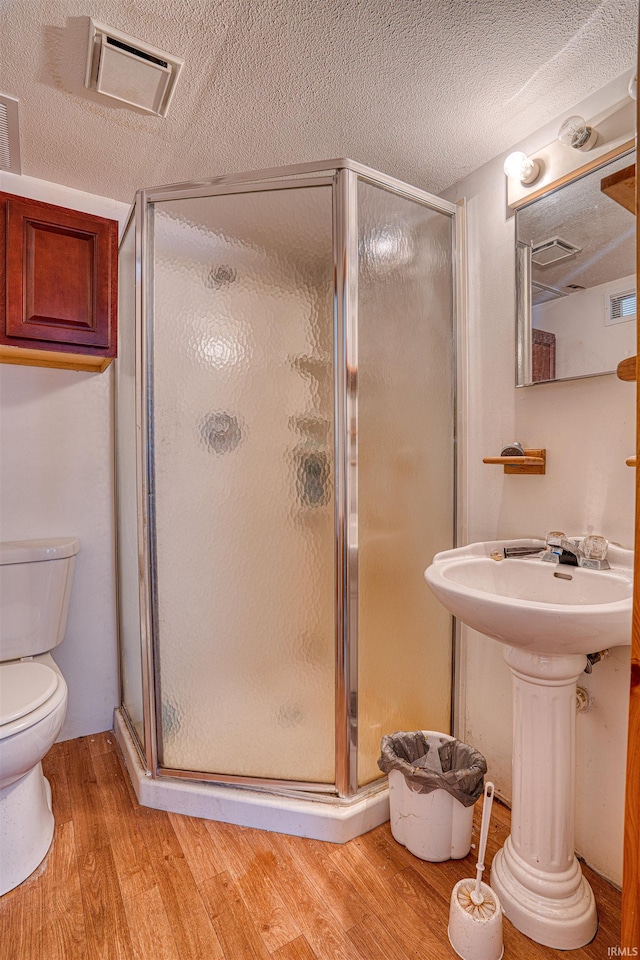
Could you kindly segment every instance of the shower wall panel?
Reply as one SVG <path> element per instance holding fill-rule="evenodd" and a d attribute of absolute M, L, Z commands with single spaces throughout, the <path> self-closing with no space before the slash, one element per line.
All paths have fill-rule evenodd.
<path fill-rule="evenodd" d="M 308 187 L 156 202 L 153 214 L 152 500 L 155 535 L 156 650 L 158 678 L 159 763 L 164 767 L 216 774 L 334 783 L 335 706 L 333 388 L 332 188 Z"/>
<path fill-rule="evenodd" d="M 358 289 L 358 781 L 361 786 L 381 776 L 377 764 L 381 736 L 400 730 L 428 729 L 450 731 L 452 638 L 451 618 L 426 587 L 422 574 L 436 552 L 453 547 L 454 487 L 454 455 L 452 218 L 410 199 L 362 181 L 358 185 L 359 252 Z"/>

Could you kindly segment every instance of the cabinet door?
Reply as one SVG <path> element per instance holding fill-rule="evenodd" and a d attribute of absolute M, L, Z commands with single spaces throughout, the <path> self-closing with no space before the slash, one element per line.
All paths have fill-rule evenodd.
<path fill-rule="evenodd" d="M 5 194 L 2 198 L 5 207 L 6 269 L 5 320 L 2 343 L 114 356 L 116 343 L 117 247 L 117 225 L 115 221 Z"/>

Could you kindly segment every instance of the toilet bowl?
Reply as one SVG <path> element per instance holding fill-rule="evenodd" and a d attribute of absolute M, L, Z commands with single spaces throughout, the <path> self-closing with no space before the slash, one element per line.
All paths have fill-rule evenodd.
<path fill-rule="evenodd" d="M 0 896 L 26 879 L 44 859 L 53 838 L 54 822 L 51 805 L 51 789 L 43 774 L 41 761 L 56 740 L 63 724 L 67 703 L 67 684 L 49 652 L 64 637 L 73 570 L 78 541 L 67 539 L 0 543 Z"/>
<path fill-rule="evenodd" d="M 33 872 L 45 856 L 52 840 L 54 828 L 49 785 L 42 773 L 41 760 L 54 743 L 61 729 L 67 707 L 67 684 L 48 654 L 26 662 L 0 663 L 0 895 L 13 888 Z"/>

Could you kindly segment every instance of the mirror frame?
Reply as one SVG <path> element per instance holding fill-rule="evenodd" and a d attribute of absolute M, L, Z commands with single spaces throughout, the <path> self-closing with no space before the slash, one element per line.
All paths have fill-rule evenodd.
<path fill-rule="evenodd" d="M 615 374 L 615 369 L 607 370 L 567 377 L 559 377 L 549 380 L 533 381 L 532 376 L 532 340 L 531 247 L 517 237 L 517 214 L 535 202 L 597 171 L 602 167 L 633 152 L 637 153 L 635 141 L 627 141 L 615 149 L 570 173 L 527 198 L 514 209 L 515 221 L 515 264 L 516 352 L 516 388 L 536 386 L 543 384 L 569 381 Z"/>

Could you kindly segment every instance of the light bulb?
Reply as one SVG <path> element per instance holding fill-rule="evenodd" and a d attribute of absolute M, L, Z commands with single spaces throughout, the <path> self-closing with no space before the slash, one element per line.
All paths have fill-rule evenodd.
<path fill-rule="evenodd" d="M 535 181 L 539 175 L 540 169 L 539 165 L 536 161 L 531 159 L 523 152 L 517 151 L 508 155 L 504 163 L 504 172 L 507 177 L 517 179 L 522 183 L 529 184 Z"/>
<path fill-rule="evenodd" d="M 584 152 L 590 150 L 596 143 L 598 135 L 596 130 L 587 124 L 583 117 L 575 115 L 566 119 L 561 126 L 558 132 L 558 140 L 565 145 Z"/>
<path fill-rule="evenodd" d="M 632 77 L 630 81 L 628 89 L 629 96 L 634 100 L 637 100 L 637 74 Z"/>

